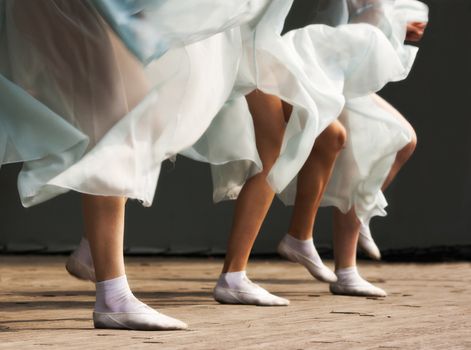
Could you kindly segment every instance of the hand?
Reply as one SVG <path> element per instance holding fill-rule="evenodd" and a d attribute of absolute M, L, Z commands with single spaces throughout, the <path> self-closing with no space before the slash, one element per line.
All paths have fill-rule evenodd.
<path fill-rule="evenodd" d="M 424 34 L 425 29 L 428 23 L 424 22 L 412 22 L 407 25 L 407 30 L 406 41 L 408 41 L 417 42 L 421 40 Z"/>

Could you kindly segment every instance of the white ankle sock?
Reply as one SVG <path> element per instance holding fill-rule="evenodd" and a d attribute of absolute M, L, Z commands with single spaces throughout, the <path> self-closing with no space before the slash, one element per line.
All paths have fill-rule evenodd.
<path fill-rule="evenodd" d="M 217 284 L 219 286 L 225 288 L 237 289 L 242 283 L 246 277 L 246 271 L 239 271 L 237 272 L 232 272 L 222 273 L 219 278 Z"/>
<path fill-rule="evenodd" d="M 93 260 L 88 240 L 84 237 L 83 236 L 78 247 L 74 252 L 75 257 L 83 264 L 92 268 L 93 268 Z"/>
<path fill-rule="evenodd" d="M 290 234 L 286 234 L 284 238 L 286 244 L 303 255 L 308 257 L 311 260 L 317 265 L 322 266 L 324 265 L 314 245 L 313 239 L 301 240 L 297 239 Z"/>
<path fill-rule="evenodd" d="M 246 271 L 241 271 L 237 272 L 221 273 L 214 291 L 214 297 L 218 302 L 232 304 L 241 304 L 267 306 L 284 306 L 289 305 L 289 300 L 277 296 L 270 293 L 260 286 L 252 282 L 246 275 Z"/>
<path fill-rule="evenodd" d="M 342 292 L 338 294 L 355 295 L 376 296 L 383 297 L 387 295 L 385 291 L 380 288 L 375 286 L 361 277 L 358 271 L 356 266 L 346 268 L 338 269 L 335 272 L 339 281 L 333 284 L 334 290 L 340 291 Z"/>
<path fill-rule="evenodd" d="M 139 312 L 149 307 L 137 299 L 133 294 L 129 287 L 126 275 L 124 275 L 116 278 L 96 283 L 96 296 L 95 311 L 103 313 L 108 312 Z"/>
<path fill-rule="evenodd" d="M 336 269 L 335 272 L 338 278 L 338 282 L 344 284 L 355 284 L 364 281 L 366 282 L 359 274 L 356 266 L 352 266 L 352 267 Z"/>

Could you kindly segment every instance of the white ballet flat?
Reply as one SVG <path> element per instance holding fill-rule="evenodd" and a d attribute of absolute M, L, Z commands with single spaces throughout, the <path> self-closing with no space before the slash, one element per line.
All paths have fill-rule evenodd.
<path fill-rule="evenodd" d="M 149 307 L 147 307 L 143 312 L 93 312 L 94 327 L 98 329 L 121 329 L 147 331 L 170 330 L 184 330 L 188 328 L 187 324 L 181 321 L 165 315 L 158 312 Z"/>
<path fill-rule="evenodd" d="M 308 257 L 302 254 L 294 249 L 290 246 L 283 240 L 281 240 L 278 246 L 278 253 L 283 257 L 290 261 L 303 265 L 310 273 L 313 277 L 320 281 L 328 283 L 332 283 L 337 281 L 337 277 L 333 271 L 323 264 L 320 265 L 316 263 Z"/>
<path fill-rule="evenodd" d="M 343 284 L 339 282 L 334 283 L 330 284 L 330 292 L 337 295 L 356 296 L 382 297 L 386 297 L 387 293 L 383 289 L 379 288 L 364 280 L 360 283 L 350 284 Z"/>
<path fill-rule="evenodd" d="M 287 306 L 291 303 L 289 300 L 274 295 L 251 281 L 247 278 L 245 278 L 242 285 L 236 289 L 222 286 L 218 284 L 213 291 L 213 296 L 216 301 L 222 304 L 238 304 L 264 306 Z"/>
<path fill-rule="evenodd" d="M 69 257 L 66 263 L 65 267 L 68 273 L 73 276 L 81 280 L 96 282 L 94 266 L 89 266 L 85 264 L 79 260 L 74 251 Z"/>
<path fill-rule="evenodd" d="M 361 224 L 360 233 L 358 243 L 358 245 L 362 251 L 366 253 L 369 257 L 375 260 L 381 260 L 381 253 L 372 236 L 371 231 L 368 225 Z"/>

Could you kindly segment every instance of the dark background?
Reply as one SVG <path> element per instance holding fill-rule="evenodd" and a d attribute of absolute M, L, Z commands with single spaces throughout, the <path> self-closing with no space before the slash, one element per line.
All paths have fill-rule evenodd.
<path fill-rule="evenodd" d="M 468 106 L 471 100 L 469 81 L 471 77 L 471 0 L 428 0 L 431 22 L 421 45 L 421 49 L 413 72 L 405 82 L 390 85 L 380 93 L 405 115 L 416 129 L 419 142 L 417 152 L 387 192 L 389 217 L 375 219 L 372 224 L 374 236 L 387 257 L 401 256 L 407 260 L 422 255 L 471 258 L 471 222 L 469 215 L 471 208 L 471 114 Z M 163 168 L 153 208 L 144 208 L 134 201 L 127 204 L 126 243 L 128 253 L 217 254 L 223 253 L 231 222 L 233 203 L 213 204 L 211 179 L 208 166 L 180 157 L 175 166 L 168 162 Z M 66 252 L 78 243 L 82 230 L 79 194 L 70 193 L 33 208 L 23 209 L 19 201 L 16 186 L 16 177 L 20 166 L 4 166 L 0 172 L 0 248 L 7 252 Z M 273 253 L 278 241 L 287 229 L 291 210 L 276 200 L 255 246 L 254 253 Z M 328 252 L 331 240 L 331 226 L 330 209 L 321 209 L 316 228 L 315 239 L 318 247 Z M 294 26 L 298 22 L 303 21 L 312 0 L 295 0 L 297 6 L 290 16 L 288 25 Z"/>

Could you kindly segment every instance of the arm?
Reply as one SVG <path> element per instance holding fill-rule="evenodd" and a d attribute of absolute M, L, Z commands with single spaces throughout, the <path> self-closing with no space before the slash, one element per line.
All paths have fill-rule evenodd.
<path fill-rule="evenodd" d="M 427 24 L 426 22 L 410 22 L 407 26 L 407 31 L 406 40 L 408 41 L 417 42 L 421 40 L 424 34 Z"/>

